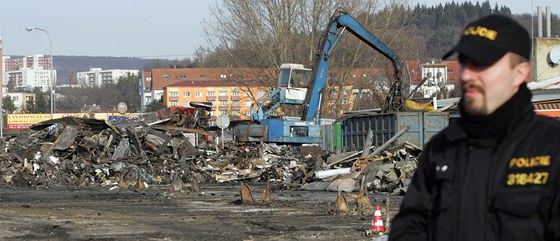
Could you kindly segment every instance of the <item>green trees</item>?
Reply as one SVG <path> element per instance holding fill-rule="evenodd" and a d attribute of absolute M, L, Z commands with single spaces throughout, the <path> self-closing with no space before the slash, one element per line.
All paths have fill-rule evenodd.
<path fill-rule="evenodd" d="M 117 93 L 118 95 L 115 101 L 115 105 L 121 101 L 126 103 L 129 111 L 134 112 L 138 112 L 139 110 L 140 99 L 141 97 L 139 94 L 139 79 L 140 79 L 138 75 L 128 73 L 126 76 L 123 76 L 118 79 L 118 83 L 116 85 Z"/>
<path fill-rule="evenodd" d="M 11 97 L 9 96 L 7 96 L 2 99 L 2 106 L 3 110 L 5 110 L 7 114 L 12 114 L 16 109 L 15 105 Z"/>
<path fill-rule="evenodd" d="M 167 107 L 162 103 L 164 102 L 157 100 L 155 100 L 150 103 L 151 104 L 146 105 L 146 112 L 150 112 L 157 111 L 161 109 Z"/>
<path fill-rule="evenodd" d="M 50 106 L 45 97 L 44 98 L 44 93 L 42 92 L 40 88 L 36 87 L 33 92 L 34 94 L 34 98 L 32 99 L 27 100 L 26 106 L 29 113 L 49 113 L 50 111 Z"/>
<path fill-rule="evenodd" d="M 444 4 L 428 7 L 418 4 L 412 10 L 417 17 L 412 21 L 413 29 L 413 33 L 418 37 L 426 40 L 425 51 L 425 59 L 441 57 L 459 38 L 458 34 L 464 26 L 475 19 L 491 14 L 511 15 L 511 10 L 506 6 L 498 6 L 497 4 L 492 8 L 489 1 L 477 2 L 474 5 L 471 1 L 459 3 L 452 1 Z"/>

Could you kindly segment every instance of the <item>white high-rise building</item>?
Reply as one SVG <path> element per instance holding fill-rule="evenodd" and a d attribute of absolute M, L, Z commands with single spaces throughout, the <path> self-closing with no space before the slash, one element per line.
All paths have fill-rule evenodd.
<path fill-rule="evenodd" d="M 118 69 L 106 70 L 102 70 L 102 68 L 90 68 L 90 71 L 78 72 L 77 77 L 78 86 L 83 87 L 101 87 L 106 84 L 112 83 L 117 84 L 119 78 L 127 76 L 129 74 L 139 75 L 139 70 L 124 70 Z"/>
<path fill-rule="evenodd" d="M 38 87 L 44 92 L 48 91 L 50 89 L 51 77 L 51 70 L 44 70 L 42 68 L 38 69 L 24 69 L 13 71 L 6 71 L 7 79 L 6 84 L 13 81 L 15 89 L 23 89 L 31 91 Z M 54 70 L 54 74 L 56 77 L 56 70 Z"/>
<path fill-rule="evenodd" d="M 2 66 L 4 71 L 3 76 L 3 86 L 7 87 L 7 86 L 11 85 L 16 89 L 32 91 L 34 88 L 39 87 L 43 91 L 49 91 L 52 82 L 56 84 L 56 70 L 52 70 L 52 75 L 50 68 L 50 56 L 34 55 L 32 56 L 28 56 L 21 58 L 12 58 L 9 56 L 2 57 L 3 62 Z M 54 77 L 54 81 L 50 80 Z"/>

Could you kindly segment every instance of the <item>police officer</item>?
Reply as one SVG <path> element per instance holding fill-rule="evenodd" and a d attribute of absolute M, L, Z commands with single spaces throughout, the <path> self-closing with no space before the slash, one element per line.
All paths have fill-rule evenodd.
<path fill-rule="evenodd" d="M 553 119 L 536 115 L 531 102 L 531 93 L 525 84 L 530 78 L 530 65 L 531 39 L 526 29 L 510 18 L 492 14 L 471 23 L 465 28 L 457 45 L 445 55 L 444 60 L 457 52 L 460 65 L 460 82 L 462 89 L 462 97 L 460 101 L 460 119 L 432 138 L 422 153 L 417 170 L 399 211 L 393 221 L 389 240 L 532 240 L 560 240 L 560 122 Z"/>

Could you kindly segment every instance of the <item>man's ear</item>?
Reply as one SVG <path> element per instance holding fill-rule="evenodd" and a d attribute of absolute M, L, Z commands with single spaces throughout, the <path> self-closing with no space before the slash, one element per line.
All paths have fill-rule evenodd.
<path fill-rule="evenodd" d="M 529 63 L 530 62 L 522 62 L 514 67 L 514 79 L 515 77 L 514 84 L 517 86 L 521 85 L 524 82 L 530 82 L 531 67 Z"/>

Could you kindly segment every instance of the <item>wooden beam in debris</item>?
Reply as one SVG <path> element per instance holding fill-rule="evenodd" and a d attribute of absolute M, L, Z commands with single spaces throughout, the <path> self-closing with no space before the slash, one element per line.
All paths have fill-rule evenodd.
<path fill-rule="evenodd" d="M 375 150 L 372 154 L 368 155 L 368 157 L 372 157 L 380 153 L 380 152 L 384 150 L 393 142 L 409 130 L 409 126 L 405 126 L 405 128 L 400 131 L 381 146 Z M 329 167 L 348 161 L 355 159 L 356 157 L 362 153 L 363 153 L 363 150 L 358 152 L 341 159 L 337 161 L 331 162 L 333 163 L 328 164 Z M 376 147 L 373 145 L 363 149 L 372 149 Z"/>
<path fill-rule="evenodd" d="M 401 136 L 407 132 L 410 128 L 409 126 L 405 126 L 405 128 L 401 129 L 398 133 L 388 140 L 374 151 L 374 152 L 367 156 L 369 157 L 373 157 L 377 155 L 387 148 Z"/>

